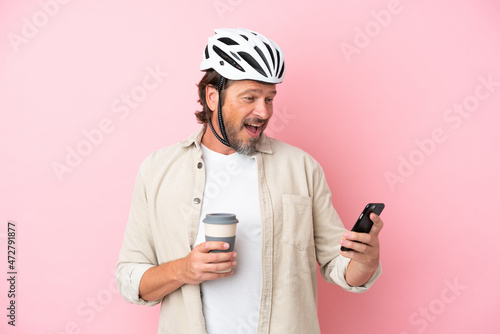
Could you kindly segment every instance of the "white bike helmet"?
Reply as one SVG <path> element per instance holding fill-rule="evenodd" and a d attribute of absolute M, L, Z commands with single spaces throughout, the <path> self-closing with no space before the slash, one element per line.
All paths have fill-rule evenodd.
<path fill-rule="evenodd" d="M 208 44 L 205 49 L 200 69 L 203 70 L 213 69 L 225 78 L 233 80 L 254 80 L 273 84 L 282 83 L 285 71 L 283 53 L 279 46 L 271 40 L 262 35 L 247 29 L 241 28 L 236 29 L 216 29 L 214 36 L 208 38 Z"/>

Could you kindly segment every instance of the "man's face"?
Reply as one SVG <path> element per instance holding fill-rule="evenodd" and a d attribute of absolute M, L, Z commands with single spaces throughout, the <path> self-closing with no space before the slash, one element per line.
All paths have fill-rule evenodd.
<path fill-rule="evenodd" d="M 229 142 L 238 153 L 243 154 L 250 155 L 254 153 L 261 136 L 269 121 L 273 113 L 273 100 L 276 94 L 276 89 L 275 84 L 266 84 L 250 80 L 234 81 L 227 89 L 222 109 L 223 117 Z"/>

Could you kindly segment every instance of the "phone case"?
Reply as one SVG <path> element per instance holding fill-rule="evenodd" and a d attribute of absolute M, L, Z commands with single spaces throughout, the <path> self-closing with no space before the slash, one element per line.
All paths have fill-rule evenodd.
<path fill-rule="evenodd" d="M 385 204 L 381 203 L 370 203 L 365 206 L 363 211 L 354 225 L 351 231 L 362 233 L 369 233 L 373 224 L 373 223 L 369 217 L 372 212 L 373 212 L 379 216 L 385 207 Z M 352 250 L 343 246 L 341 248 L 342 251 L 347 251 Z"/>

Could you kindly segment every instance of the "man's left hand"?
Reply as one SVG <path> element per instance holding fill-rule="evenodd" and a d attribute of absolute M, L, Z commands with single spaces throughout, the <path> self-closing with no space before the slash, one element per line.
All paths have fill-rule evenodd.
<path fill-rule="evenodd" d="M 341 251 L 342 255 L 353 260 L 348 267 L 355 266 L 354 268 L 348 268 L 348 275 L 350 270 L 351 269 L 351 278 L 346 275 L 346 279 L 350 278 L 347 282 L 352 286 L 359 286 L 365 283 L 373 274 L 377 269 L 379 265 L 379 259 L 380 247 L 378 235 L 383 227 L 383 222 L 377 214 L 371 213 L 370 215 L 373 225 L 369 233 L 359 233 L 351 231 L 347 231 L 341 239 L 340 244 L 345 247 L 352 249 L 351 251 Z M 354 285 L 348 282 L 349 280 L 356 284 Z M 360 281 L 364 281 L 360 285 Z"/>

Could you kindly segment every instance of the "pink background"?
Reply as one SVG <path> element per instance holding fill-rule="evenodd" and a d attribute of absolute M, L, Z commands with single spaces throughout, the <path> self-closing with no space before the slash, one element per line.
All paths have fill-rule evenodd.
<path fill-rule="evenodd" d="M 500 91 L 500 5 L 495 0 L 307 1 L 221 0 L 167 1 L 0 1 L 0 143 L 1 147 L 0 182 L 0 244 L 3 273 L 7 277 L 7 221 L 17 223 L 17 327 L 7 326 L 7 279 L 0 279 L 1 333 L 156 333 L 159 309 L 126 304 L 116 292 L 114 272 L 128 213 L 137 166 L 150 152 L 183 139 L 198 128 L 193 112 L 198 109 L 195 83 L 202 77 L 198 69 L 205 42 L 217 27 L 246 27 L 262 33 L 279 43 L 286 55 L 287 73 L 275 103 L 275 115 L 268 134 L 305 149 L 323 165 L 332 191 L 334 205 L 349 229 L 367 201 L 386 202 L 385 227 L 381 234 L 383 275 L 369 293 L 352 295 L 319 279 L 319 315 L 323 333 L 498 333 L 499 290 L 495 288 L 499 275 L 498 256 L 500 252 L 498 211 L 500 195 L 499 123 Z M 79 150 L 84 156 L 67 166 L 68 150 Z M 155 80 L 148 76 L 151 71 L 159 72 Z M 93 145 L 84 135 L 93 134 Z M 132 97 L 129 106 L 124 102 L 127 95 Z"/>

